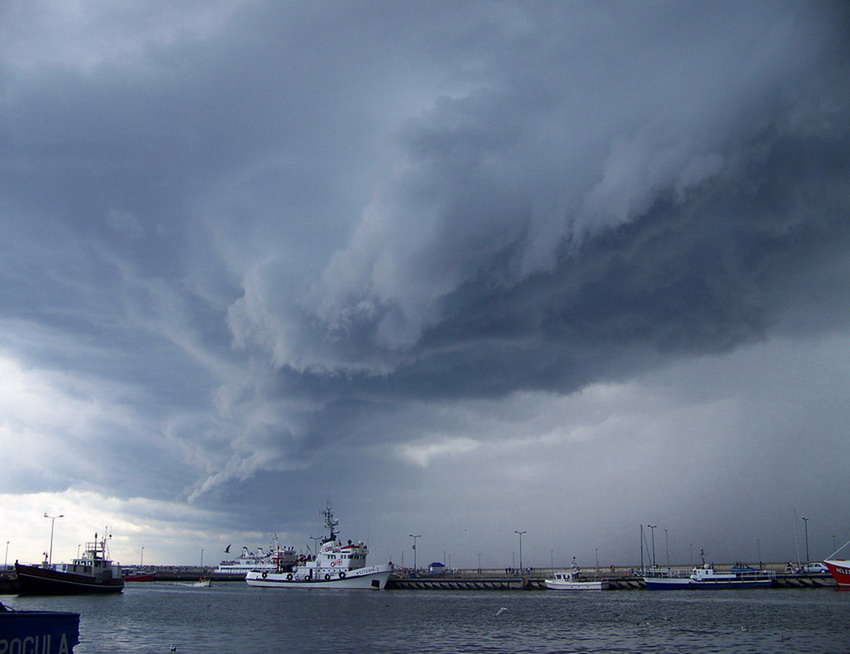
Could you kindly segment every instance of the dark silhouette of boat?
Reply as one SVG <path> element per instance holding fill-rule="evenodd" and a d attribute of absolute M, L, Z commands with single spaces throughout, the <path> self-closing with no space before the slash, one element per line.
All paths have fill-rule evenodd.
<path fill-rule="evenodd" d="M 54 595 L 120 593 L 125 586 L 121 568 L 106 558 L 106 539 L 98 540 L 95 534 L 95 541 L 87 544 L 83 556 L 73 559 L 72 563 L 29 565 L 15 563 L 19 591 L 20 595 Z"/>

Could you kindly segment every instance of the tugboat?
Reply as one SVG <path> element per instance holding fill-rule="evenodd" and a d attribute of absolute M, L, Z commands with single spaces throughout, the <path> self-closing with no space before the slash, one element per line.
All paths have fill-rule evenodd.
<path fill-rule="evenodd" d="M 323 540 L 318 552 L 315 556 L 295 555 L 294 550 L 290 548 L 279 551 L 276 560 L 276 568 L 273 572 L 254 570 L 246 574 L 246 582 L 252 586 L 271 588 L 324 588 L 347 589 L 372 589 L 379 590 L 384 588 L 392 572 L 392 566 L 386 565 L 366 566 L 367 547 L 363 542 L 353 543 L 350 539 L 343 545 L 338 539 L 336 529 L 338 521 L 334 519 L 330 503 L 322 513 L 329 533 Z"/>
<path fill-rule="evenodd" d="M 63 563 L 50 565 L 46 563 L 40 566 L 34 566 L 15 563 L 20 595 L 60 595 L 83 594 L 120 593 L 124 587 L 124 581 L 121 568 L 106 558 L 106 538 L 98 540 L 95 533 L 95 540 L 87 544 L 83 556 L 73 559 L 72 563 Z"/>

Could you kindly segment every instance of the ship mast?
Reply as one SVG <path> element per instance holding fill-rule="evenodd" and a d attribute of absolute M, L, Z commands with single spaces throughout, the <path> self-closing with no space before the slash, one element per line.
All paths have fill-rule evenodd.
<path fill-rule="evenodd" d="M 325 523 L 326 527 L 329 531 L 329 536 L 323 541 L 326 542 L 335 541 L 337 536 L 335 528 L 338 524 L 338 520 L 334 520 L 332 509 L 330 502 L 328 500 L 326 509 L 321 513 L 325 518 Z"/>

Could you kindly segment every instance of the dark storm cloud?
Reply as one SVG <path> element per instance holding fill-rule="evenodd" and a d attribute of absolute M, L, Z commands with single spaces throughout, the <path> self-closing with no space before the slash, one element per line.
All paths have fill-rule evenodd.
<path fill-rule="evenodd" d="M 322 497 L 330 488 L 351 490 L 352 502 L 372 503 L 383 488 L 398 489 L 405 501 L 448 487 L 429 462 L 474 454 L 494 463 L 526 439 L 557 451 L 567 440 L 625 442 L 623 432 L 599 416 L 638 414 L 650 441 L 657 425 L 665 434 L 678 428 L 677 411 L 652 404 L 668 366 L 691 371 L 713 356 L 728 356 L 732 370 L 755 342 L 788 346 L 847 333 L 850 98 L 847 11 L 842 3 L 82 3 L 45 12 L 43 3 L 8 3 L 0 10 L 0 361 L 11 380 L 8 406 L 16 408 L 4 439 L 28 435 L 45 457 L 21 461 L 16 486 L 59 490 L 63 486 L 169 501 L 189 497 L 196 502 L 240 512 L 240 524 L 258 524 L 249 499 L 273 487 L 284 496 Z M 97 446 L 110 461 L 137 461 L 132 479 L 79 457 L 80 448 Z M 662 418 L 631 412 L 630 382 L 657 376 L 645 400 Z M 533 462 L 510 477 L 530 498 L 536 488 Z M 302 520 L 307 509 L 283 505 L 274 519 Z"/>

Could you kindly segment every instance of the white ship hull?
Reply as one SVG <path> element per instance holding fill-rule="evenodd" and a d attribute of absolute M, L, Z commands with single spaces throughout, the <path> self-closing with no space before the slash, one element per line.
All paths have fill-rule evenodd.
<path fill-rule="evenodd" d="M 255 571 L 248 573 L 246 580 L 247 584 L 252 586 L 270 588 L 298 588 L 371 589 L 380 590 L 384 588 L 393 570 L 388 566 L 371 566 L 342 572 L 330 571 L 315 573 L 313 578 L 307 578 L 306 574 L 300 570 L 288 573 L 266 572 Z"/>
<path fill-rule="evenodd" d="M 578 568 L 569 571 L 555 572 L 552 578 L 545 579 L 544 582 L 547 588 L 553 590 L 605 590 L 610 586 L 606 580 L 588 579 L 581 574 Z"/>
<path fill-rule="evenodd" d="M 595 581 L 591 580 L 585 581 L 564 581 L 552 579 L 545 579 L 544 582 L 547 588 L 553 590 L 604 590 L 608 588 L 608 582 L 601 580 Z"/>

